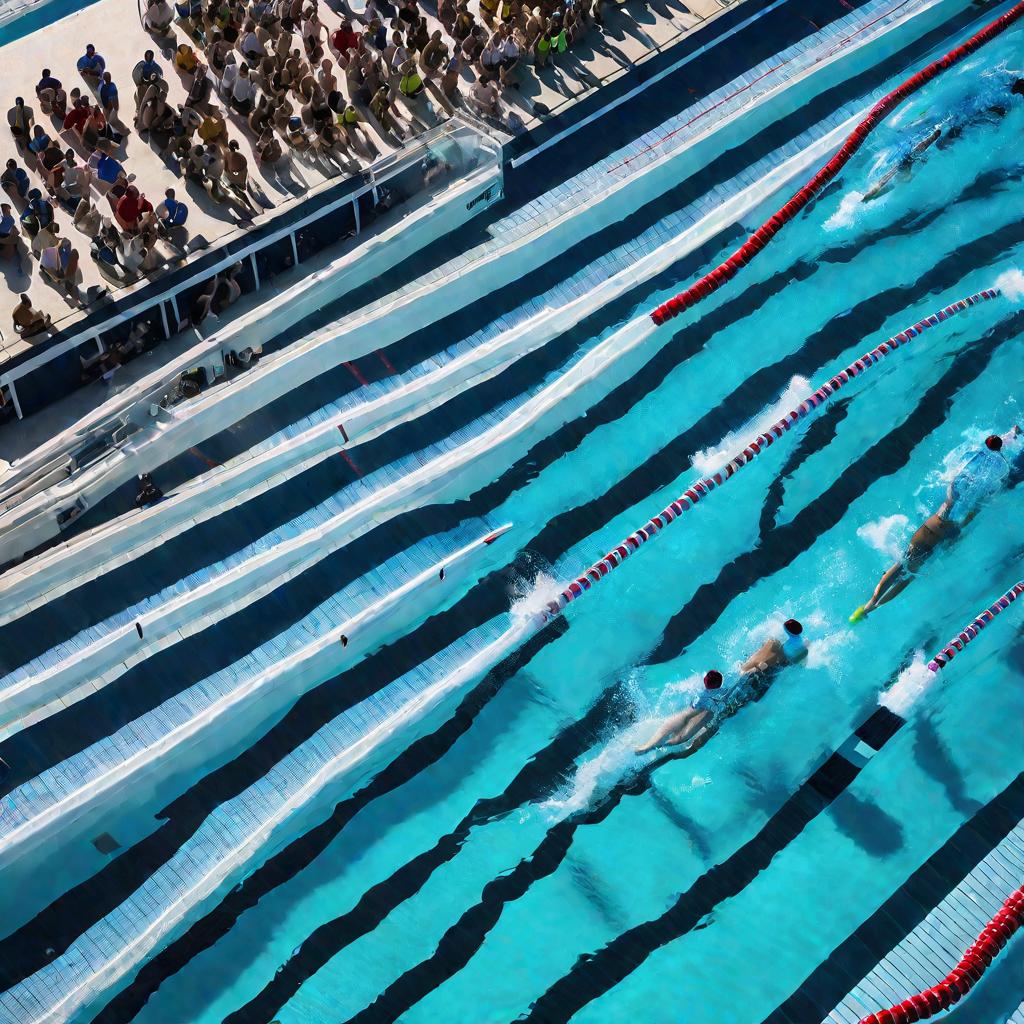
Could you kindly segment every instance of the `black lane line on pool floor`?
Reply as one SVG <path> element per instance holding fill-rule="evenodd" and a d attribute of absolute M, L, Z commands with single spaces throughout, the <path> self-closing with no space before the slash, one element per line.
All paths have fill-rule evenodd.
<path fill-rule="evenodd" d="M 336 702 L 329 701 L 327 710 L 311 716 L 307 712 L 318 703 L 317 698 L 307 696 L 300 701 L 282 724 L 266 741 L 256 744 L 261 748 L 240 759 L 251 765 L 248 771 L 232 771 L 234 764 L 214 775 L 229 781 L 227 787 L 212 785 L 209 777 L 194 788 L 199 799 L 181 816 L 173 805 L 167 814 L 172 820 L 131 851 L 127 851 L 100 872 L 61 898 L 0 944 L 0 963 L 8 986 L 48 962 L 54 954 L 46 950 L 62 952 L 89 924 L 111 910 L 136 888 L 192 834 L 212 807 L 240 791 L 267 771 L 294 743 L 295 721 L 310 723 L 299 732 L 306 734 L 319 720 L 325 721 L 338 711 Z M 458 606 L 443 617 L 450 622 L 459 618 L 465 607 Z M 363 690 L 345 687 L 353 701 L 363 695 Z M 507 588 L 501 587 L 493 612 L 497 613 Z M 371 659 L 367 664 L 369 671 L 381 665 L 383 661 Z M 441 640 L 450 642 L 456 639 L 457 629 Z M 189 801 L 184 799 L 175 803 L 187 808 Z M 319 703 L 323 702 L 326 693 L 320 693 Z M 352 672 L 346 674 L 348 682 L 352 680 Z"/>
<path fill-rule="evenodd" d="M 162 983 L 229 931 L 238 917 L 289 878 L 296 876 L 325 850 L 359 812 L 373 802 L 394 791 L 440 760 L 472 726 L 474 721 L 510 678 L 525 668 L 544 647 L 569 631 L 569 623 L 554 624 L 553 630 L 546 627 L 496 666 L 465 696 L 451 716 L 438 729 L 412 743 L 366 785 L 336 805 L 328 818 L 271 856 L 228 894 L 215 909 L 192 924 L 186 932 L 146 963 L 128 987 L 112 999 L 94 1019 L 94 1024 L 112 1024 L 132 1019 Z"/>
<path fill-rule="evenodd" d="M 52 602 L 20 619 L 17 630 L 0 627 L 0 675 L 42 653 L 53 644 L 36 638 L 73 635 L 206 565 L 237 550 L 237 537 L 253 538 L 281 525 L 296 512 L 293 507 L 300 493 L 307 492 L 306 507 L 323 500 L 348 481 L 344 478 L 331 487 L 340 467 L 331 466 L 307 471 L 294 481 L 293 494 L 283 501 L 273 498 L 278 489 L 251 501 L 253 511 L 227 510 L 211 524 L 203 524 L 106 576 Z M 747 145 L 725 152 L 683 184 L 643 206 L 624 222 L 609 227 L 579 246 L 582 263 L 592 260 L 595 248 L 612 249 L 628 241 L 675 208 L 685 205 L 698 191 L 708 191 L 774 150 L 782 139 L 796 136 L 857 95 L 901 70 L 909 60 L 933 47 L 946 32 L 938 28 L 916 44 L 837 88 L 815 97 L 810 103 L 754 136 Z M 423 337 L 469 336 L 475 331 L 477 303 L 469 314 L 462 310 L 387 348 L 388 359 L 401 371 L 436 352 L 436 345 L 424 345 Z M 325 388 L 326 377 L 336 375 L 347 384 L 350 374 L 341 366 L 297 389 L 309 406 L 282 417 L 279 403 L 296 402 L 296 391 L 254 413 L 251 419 L 264 423 L 295 420 L 357 389 L 333 383 Z M 735 226 L 730 226 L 642 288 L 668 288 L 718 256 L 738 238 Z M 568 252 L 551 266 L 558 269 L 558 281 L 544 279 L 545 286 L 560 283 Z M 133 483 L 123 488 L 126 508 L 132 507 L 136 489 Z M 69 537 L 88 527 L 91 521 L 88 514 L 76 523 Z M 243 436 L 245 419 L 226 432 L 234 439 Z M 522 287 L 509 286 L 517 304 L 523 301 Z M 237 453 L 234 449 L 217 450 L 219 462 Z M 273 432 L 269 428 L 244 446 L 251 447 Z M 101 521 L 109 519 L 109 504 L 98 514 Z M 628 303 L 628 295 L 605 308 Z M 889 236 L 884 228 L 873 241 Z M 216 446 L 218 435 L 203 444 Z M 536 274 L 529 276 L 531 284 L 540 280 Z M 326 482 L 317 473 L 327 473 Z"/>
<path fill-rule="evenodd" d="M 764 1024 L 800 1024 L 822 1020 L 894 949 L 931 913 L 1024 818 L 1024 776 L 1023 772 L 1001 793 L 961 825 L 945 844 L 930 857 L 868 918 L 803 981 L 798 989 L 764 1020 Z"/>
<path fill-rule="evenodd" d="M 624 795 L 638 795 L 646 790 L 649 773 L 645 772 L 614 789 L 611 796 L 593 811 L 554 825 L 536 850 L 510 873 L 485 885 L 480 903 L 468 911 L 445 935 L 435 954 L 390 986 L 366 1012 L 365 1020 L 389 1020 L 396 999 L 402 1005 L 399 1014 L 464 967 L 482 944 L 506 903 L 525 896 L 534 882 L 551 874 L 564 860 L 578 826 L 603 821 Z M 345 945 L 365 932 L 365 919 L 343 915 L 311 936 L 281 970 L 287 974 L 270 983 L 256 999 L 231 1018 L 231 1024 L 254 1024 L 279 1009 L 292 990 L 291 985 L 312 975 Z M 916 429 L 909 445 L 901 438 L 908 457 L 918 443 L 945 419 L 945 403 L 952 383 L 967 384 L 961 364 L 973 361 L 974 376 L 979 375 L 1000 343 L 999 332 L 990 331 L 987 345 L 981 341 L 961 351 L 939 383 L 927 392 L 912 419 Z M 436 867 L 452 859 L 465 839 L 464 828 L 460 828 L 437 843 L 436 847 L 405 865 L 419 872 L 421 886 Z M 836 754 L 815 774 L 817 788 L 842 784 L 836 795 L 853 779 L 845 781 L 847 759 Z M 390 902 L 392 909 L 411 895 L 404 868 L 392 876 L 403 884 Z M 758 560 L 768 557 L 763 546 L 749 555 Z M 419 993 L 405 1006 L 406 994 Z M 874 480 L 860 481 L 865 491 Z M 925 416 L 919 411 L 925 406 L 931 415 Z M 890 714 L 881 709 L 874 718 Z M 906 432 L 905 426 L 889 435 Z M 1003 334 L 1013 336 L 1012 328 Z M 459 840 L 453 849 L 452 838 Z M 359 1014 L 353 1020 L 364 1020 Z"/>
<path fill-rule="evenodd" d="M 944 406 L 943 393 L 949 389 L 946 388 L 947 378 L 952 379 L 956 379 L 962 382 L 965 382 L 965 374 L 959 371 L 955 363 L 948 372 L 947 377 L 942 380 L 930 394 L 932 396 L 929 404 L 933 406 Z M 987 357 L 983 354 L 979 353 L 980 357 L 974 365 L 975 366 L 974 373 L 980 373 L 983 368 L 987 363 Z M 916 446 L 917 441 L 912 439 L 909 445 L 904 437 L 902 446 L 911 450 Z M 812 544 L 814 539 L 818 535 L 815 531 L 812 537 L 804 537 L 804 542 L 808 545 Z M 874 481 L 874 477 L 871 479 L 861 481 L 863 488 L 866 489 Z M 918 428 L 915 434 L 920 434 L 923 421 L 919 416 L 916 420 Z M 930 422 L 935 422 L 935 415 L 939 416 L 938 422 L 941 422 L 942 415 L 940 410 L 937 414 L 933 412 L 933 415 L 929 418 Z M 990 340 L 989 344 L 986 346 L 990 354 L 997 343 Z M 817 502 L 808 507 L 811 515 L 815 514 Z M 759 549 L 761 554 L 754 553 L 758 559 L 764 558 L 765 554 L 763 549 Z M 964 359 L 973 358 L 973 353 L 969 352 L 964 355 Z M 905 427 L 893 433 L 902 434 L 905 429 Z M 819 500 L 827 500 L 828 493 Z M 925 430 L 925 433 L 930 432 L 931 426 Z M 951 374 L 955 376 L 952 378 L 948 377 Z M 693 606 L 691 601 L 689 606 Z"/>
<path fill-rule="evenodd" d="M 35 920 L 0 943 L 0 962 L 6 987 L 53 959 L 47 948 L 61 952 L 90 924 L 111 910 L 174 852 L 199 825 L 210 808 L 241 791 L 257 777 L 254 772 L 245 772 L 226 792 L 215 795 L 218 787 L 208 785 L 209 777 L 195 788 L 202 794 L 198 812 L 186 815 L 186 821 L 170 822 L 143 843 L 135 865 L 128 864 L 128 850 L 92 879 L 87 881 L 40 913 Z M 785 287 L 788 271 L 781 271 L 757 288 L 749 289 L 741 299 L 732 300 L 687 330 L 691 336 L 699 333 L 698 349 L 723 324 L 760 306 L 766 295 Z M 644 378 L 644 395 L 656 386 L 672 368 L 689 355 L 691 347 L 672 344 L 657 355 L 630 384 Z M 547 461 L 555 459 L 568 448 L 574 448 L 583 437 L 575 421 L 539 444 Z M 620 402 L 627 410 L 633 403 L 623 402 L 626 386 L 615 391 L 581 418 L 588 428 L 617 417 Z M 295 709 L 298 717 L 312 724 L 328 720 L 338 709 L 337 702 L 330 703 L 325 711 L 311 717 L 306 713 L 316 698 L 302 699 Z M 943 287 L 944 281 L 929 274 L 921 283 L 922 293 Z M 529 471 L 528 463 L 535 469 L 539 453 L 535 449 L 521 463 Z M 288 732 L 296 716 L 288 716 L 276 736 Z M 358 689 L 346 706 L 373 690 Z M 583 506 L 578 514 L 591 523 L 589 506 Z M 121 876 L 124 882 L 111 884 L 107 871 Z M 466 611 L 464 602 L 453 610 L 452 618 Z M 844 250 L 858 248 L 852 245 L 834 249 L 834 258 Z M 294 745 L 277 744 L 280 756 Z M 26 929 L 37 935 L 36 941 L 27 941 Z M 433 532 L 433 526 L 428 526 L 419 536 Z M 266 758 L 256 758 L 263 771 Z M 450 641 L 446 635 L 437 648 Z M 221 777 L 230 776 L 230 772 L 220 772 Z M 992 238 L 994 245 L 1003 240 Z M 308 729 L 300 729 L 304 737 Z M 273 748 L 273 741 L 264 746 Z M 74 900 L 75 893 L 83 898 Z"/>

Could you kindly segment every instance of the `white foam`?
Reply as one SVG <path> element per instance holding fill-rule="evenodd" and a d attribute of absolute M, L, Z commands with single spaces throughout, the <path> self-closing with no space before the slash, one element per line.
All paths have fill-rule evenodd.
<path fill-rule="evenodd" d="M 784 416 L 798 406 L 803 399 L 814 390 L 806 377 L 795 376 L 777 400 L 748 422 L 722 439 L 717 446 L 696 452 L 691 458 L 692 466 L 705 477 L 719 470 L 746 448 L 752 440 L 764 433 Z"/>
<path fill-rule="evenodd" d="M 927 668 L 922 651 L 917 651 L 910 665 L 901 672 L 898 678 L 891 688 L 880 695 L 879 703 L 906 720 L 910 711 L 935 682 L 936 674 Z"/>
<path fill-rule="evenodd" d="M 884 555 L 888 559 L 899 559 L 904 547 L 904 532 L 909 523 L 908 516 L 901 514 L 894 514 L 866 523 L 856 529 L 857 536 L 872 548 Z"/>
<path fill-rule="evenodd" d="M 558 599 L 562 587 L 558 580 L 546 572 L 540 572 L 535 578 L 532 584 L 528 585 L 521 594 L 514 599 L 510 609 L 510 615 L 515 627 L 521 627 L 535 620 L 545 612 L 549 603 Z"/>
<path fill-rule="evenodd" d="M 1005 272 L 996 279 L 995 286 L 1004 296 L 1012 302 L 1018 303 L 1024 300 L 1024 272 L 1015 268 Z"/>
<path fill-rule="evenodd" d="M 824 222 L 823 227 L 826 231 L 835 231 L 850 227 L 864 209 L 863 203 L 864 193 L 857 190 L 852 190 L 843 196 L 836 211 Z"/>

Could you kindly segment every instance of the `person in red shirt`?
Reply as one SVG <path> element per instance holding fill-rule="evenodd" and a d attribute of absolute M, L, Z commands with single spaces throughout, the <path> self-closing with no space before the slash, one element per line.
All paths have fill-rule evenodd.
<path fill-rule="evenodd" d="M 66 131 L 72 130 L 81 135 L 85 124 L 90 114 L 90 106 L 87 100 L 82 99 L 76 102 L 74 106 L 69 110 L 63 121 L 63 130 Z"/>
<path fill-rule="evenodd" d="M 337 54 L 344 55 L 350 49 L 358 49 L 359 38 L 358 34 L 353 30 L 349 21 L 345 18 L 342 22 L 340 27 L 331 34 L 330 39 L 331 46 Z"/>
<path fill-rule="evenodd" d="M 127 231 L 136 232 L 140 230 L 153 215 L 153 206 L 139 191 L 135 186 L 131 184 L 118 201 L 114 211 L 115 218 L 121 227 Z"/>

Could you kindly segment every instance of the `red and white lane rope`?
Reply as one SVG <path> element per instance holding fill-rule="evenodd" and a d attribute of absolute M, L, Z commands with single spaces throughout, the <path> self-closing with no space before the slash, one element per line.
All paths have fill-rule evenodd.
<path fill-rule="evenodd" d="M 1024 922 L 1024 885 L 1010 895 L 948 975 L 935 986 L 912 996 L 900 1003 L 862 1018 L 861 1024 L 909 1024 L 927 1019 L 951 1006 L 963 998 L 980 979 L 990 964 Z"/>
<path fill-rule="evenodd" d="M 686 289 L 652 311 L 650 315 L 656 324 L 661 325 L 698 303 L 734 277 L 742 267 L 751 262 L 776 234 L 805 207 L 816 194 L 833 179 L 859 149 L 869 135 L 889 113 L 934 78 L 1001 34 L 1024 15 L 1023 0 L 966 41 L 906 80 L 875 104 L 869 113 L 856 127 L 836 154 L 786 203 L 751 235 L 747 241 L 725 261 Z"/>
<path fill-rule="evenodd" d="M 680 496 L 565 588 L 557 598 L 548 604 L 545 617 L 557 615 L 571 602 L 588 590 L 672 521 L 693 507 L 709 493 L 732 476 L 850 381 L 889 354 L 930 328 L 972 307 L 995 298 L 1002 293 L 990 287 L 951 304 L 888 339 L 841 371 L 753 441 L 721 470 L 695 483 Z"/>
<path fill-rule="evenodd" d="M 1024 580 L 1016 584 L 993 604 L 982 612 L 954 638 L 929 662 L 927 667 L 933 672 L 937 672 L 947 664 L 975 638 L 1000 612 L 1004 610 L 1024 592 Z"/>

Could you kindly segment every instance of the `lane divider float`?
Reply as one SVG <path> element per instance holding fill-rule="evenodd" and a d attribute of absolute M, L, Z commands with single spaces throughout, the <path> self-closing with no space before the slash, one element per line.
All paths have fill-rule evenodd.
<path fill-rule="evenodd" d="M 1004 32 L 1024 15 L 1024 0 L 1020 1 L 1007 12 L 960 45 L 907 79 L 876 103 L 852 132 L 834 156 L 787 202 L 756 230 L 741 247 L 723 262 L 686 289 L 653 310 L 650 315 L 655 324 L 660 326 L 706 298 L 736 275 L 742 267 L 750 263 L 788 222 L 796 217 L 817 193 L 833 180 L 888 114 L 937 76 L 955 65 Z"/>
<path fill-rule="evenodd" d="M 852 363 L 820 387 L 769 429 L 757 437 L 721 470 L 696 482 L 679 497 L 568 585 L 557 598 L 549 602 L 542 617 L 545 621 L 561 613 L 567 605 L 587 591 L 661 530 L 697 504 L 713 490 L 725 482 L 850 381 L 892 352 L 905 345 L 925 331 L 975 306 L 1001 296 L 999 289 L 988 288 L 952 303 L 888 339 Z"/>

